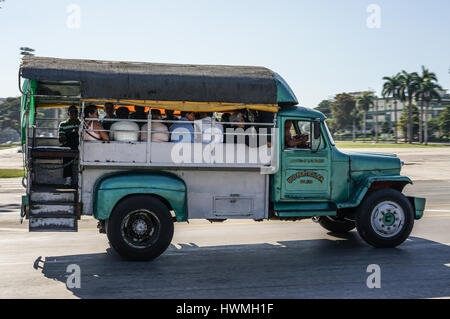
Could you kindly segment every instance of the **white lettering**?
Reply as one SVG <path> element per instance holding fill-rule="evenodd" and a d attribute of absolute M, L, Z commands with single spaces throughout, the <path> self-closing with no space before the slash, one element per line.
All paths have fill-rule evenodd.
<path fill-rule="evenodd" d="M 81 288 L 81 269 L 79 265 L 75 264 L 71 264 L 67 266 L 66 271 L 66 272 L 71 273 L 68 277 L 66 281 L 66 285 L 68 289 Z"/>
<path fill-rule="evenodd" d="M 381 269 L 379 265 L 376 264 L 372 264 L 367 266 L 367 270 L 365 271 L 372 274 L 367 277 L 366 284 L 369 289 L 377 288 L 381 288 Z"/>
<path fill-rule="evenodd" d="M 367 6 L 366 12 L 371 14 L 367 17 L 366 23 L 367 27 L 372 29 L 375 28 L 381 28 L 381 9 L 379 5 L 375 4 L 371 4 Z"/>
<path fill-rule="evenodd" d="M 75 4 L 69 4 L 66 8 L 66 13 L 68 13 L 69 14 L 66 20 L 66 26 L 70 29 L 79 29 L 81 26 L 81 9 L 79 5 Z"/>

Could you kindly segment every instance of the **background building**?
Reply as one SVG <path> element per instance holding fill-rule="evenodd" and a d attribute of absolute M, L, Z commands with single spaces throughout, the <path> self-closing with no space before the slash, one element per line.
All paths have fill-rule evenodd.
<path fill-rule="evenodd" d="M 382 126 L 385 122 L 389 122 L 389 127 L 393 129 L 395 118 L 399 121 L 405 108 L 407 106 L 407 102 L 403 102 L 397 99 L 397 105 L 396 109 L 397 117 L 395 115 L 394 98 L 385 98 L 376 96 L 375 91 L 362 91 L 358 92 L 349 92 L 349 94 L 356 98 L 362 96 L 364 92 L 369 92 L 375 96 L 375 105 L 371 107 L 367 113 L 366 118 L 367 124 L 366 124 L 368 132 L 374 132 L 376 128 L 381 135 Z M 440 90 L 441 101 L 432 101 L 429 106 L 428 113 L 428 120 L 438 117 L 444 109 L 446 105 L 450 105 L 450 95 L 448 90 Z M 399 137 L 403 137 L 403 132 L 397 125 L 398 135 Z M 412 103 L 420 107 L 421 102 L 414 99 Z M 424 106 L 424 112 L 426 112 L 425 105 Z M 375 126 L 375 122 L 377 122 L 378 126 Z"/>

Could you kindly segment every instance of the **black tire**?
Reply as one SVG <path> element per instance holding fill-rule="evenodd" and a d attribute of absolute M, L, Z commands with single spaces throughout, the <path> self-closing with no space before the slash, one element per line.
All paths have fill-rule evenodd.
<path fill-rule="evenodd" d="M 395 247 L 403 243 L 408 237 L 412 230 L 414 222 L 414 213 L 412 205 L 406 197 L 399 191 L 392 189 L 380 189 L 371 193 L 365 198 L 356 211 L 356 224 L 357 230 L 361 238 L 374 247 L 383 248 L 390 248 Z"/>
<path fill-rule="evenodd" d="M 173 237 L 174 227 L 172 217 L 167 206 L 157 198 L 146 195 L 135 195 L 127 198 L 121 201 L 114 209 L 107 223 L 106 231 L 111 246 L 123 257 L 129 260 L 142 261 L 149 261 L 161 255 L 167 248 L 170 244 Z"/>
<path fill-rule="evenodd" d="M 321 216 L 319 219 L 318 223 L 324 228 L 334 233 L 341 234 L 347 233 L 348 232 L 355 228 L 356 226 L 355 222 L 350 220 L 344 219 L 339 219 L 332 216 Z"/>

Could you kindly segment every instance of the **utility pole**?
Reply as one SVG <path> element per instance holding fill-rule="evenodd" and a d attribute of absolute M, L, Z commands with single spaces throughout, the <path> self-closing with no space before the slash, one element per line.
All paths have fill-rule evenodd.
<path fill-rule="evenodd" d="M 375 108 L 375 128 L 374 126 L 375 130 L 375 143 L 378 143 L 378 97 L 376 97 Z"/>

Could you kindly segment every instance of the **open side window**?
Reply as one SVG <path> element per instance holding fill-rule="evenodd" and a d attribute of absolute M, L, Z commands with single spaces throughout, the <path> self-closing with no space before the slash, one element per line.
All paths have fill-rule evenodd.
<path fill-rule="evenodd" d="M 325 143 L 322 134 L 320 134 L 320 122 L 311 120 L 298 120 L 294 119 L 290 120 L 289 119 L 285 121 L 284 132 L 284 137 L 283 150 L 297 151 L 302 150 L 319 150 L 325 148 Z"/>

